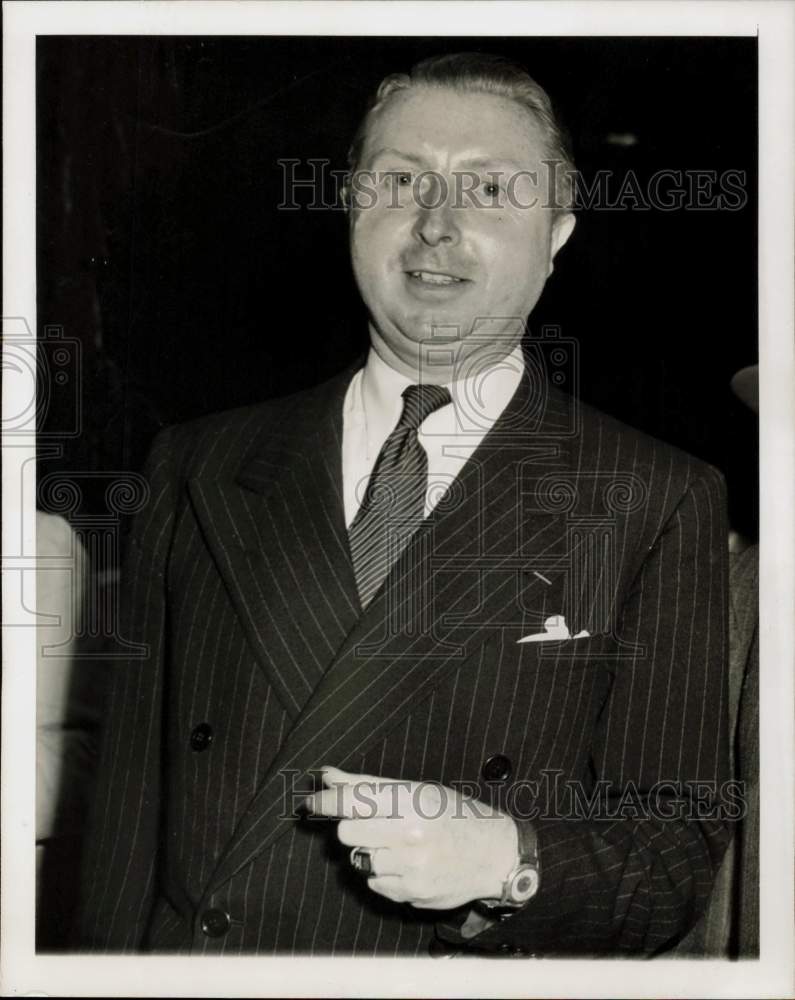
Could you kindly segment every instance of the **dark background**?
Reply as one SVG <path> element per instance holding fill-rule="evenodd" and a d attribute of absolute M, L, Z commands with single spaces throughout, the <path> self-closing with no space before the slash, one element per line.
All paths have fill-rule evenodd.
<path fill-rule="evenodd" d="M 190 38 L 162 37 L 40 37 L 38 41 L 38 320 L 40 332 L 53 323 L 81 344 L 82 433 L 63 442 L 59 456 L 41 460 L 40 472 L 138 470 L 159 426 L 307 387 L 335 373 L 366 346 L 366 319 L 350 273 L 345 216 L 340 211 L 281 211 L 283 158 L 329 157 L 332 168 L 344 169 L 346 148 L 370 94 L 387 72 L 407 69 L 419 57 L 461 49 L 495 51 L 517 59 L 550 92 L 572 134 L 577 165 L 587 180 L 600 168 L 647 179 L 656 169 L 746 171 L 748 202 L 743 211 L 584 211 L 531 320 L 531 329 L 553 323 L 580 343 L 580 395 L 587 401 L 720 467 L 729 480 L 732 522 L 747 535 L 756 535 L 756 423 L 728 391 L 731 374 L 756 360 L 756 41 L 748 38 Z M 55 392 L 40 427 L 53 434 L 67 424 L 73 400 Z M 101 512 L 103 492 L 87 488 L 82 501 L 87 513 Z M 622 144 L 615 135 L 633 135 L 634 145 Z"/>

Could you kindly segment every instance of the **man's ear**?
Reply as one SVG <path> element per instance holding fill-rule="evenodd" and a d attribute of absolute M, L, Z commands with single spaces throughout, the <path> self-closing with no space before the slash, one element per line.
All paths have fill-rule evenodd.
<path fill-rule="evenodd" d="M 557 216 L 552 225 L 550 252 L 549 275 L 553 270 L 553 261 L 558 252 L 565 244 L 571 235 L 576 223 L 576 218 L 572 212 L 566 212 Z"/>

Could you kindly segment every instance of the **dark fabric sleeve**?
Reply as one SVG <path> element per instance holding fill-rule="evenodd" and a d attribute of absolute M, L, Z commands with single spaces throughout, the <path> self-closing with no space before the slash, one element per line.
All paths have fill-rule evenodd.
<path fill-rule="evenodd" d="M 689 487 L 644 561 L 642 569 L 625 600 L 617 632 L 622 641 L 636 645 L 635 653 L 613 662 L 614 683 L 592 747 L 593 778 L 577 805 L 567 796 L 562 811 L 533 819 L 538 834 L 541 880 L 539 893 L 525 908 L 465 942 L 452 924 L 438 926 L 440 938 L 471 948 L 543 954 L 655 953 L 673 944 L 691 928 L 703 911 L 732 830 L 721 804 L 723 784 L 728 781 L 727 594 L 727 539 L 724 486 L 719 473 L 709 469 Z M 587 803 L 600 780 L 602 793 Z"/>
<path fill-rule="evenodd" d="M 117 648 L 125 642 L 144 647 L 128 657 L 107 659 L 109 689 L 95 795 L 83 857 L 79 913 L 75 934 L 77 948 L 113 952 L 136 950 L 141 944 L 153 899 L 158 840 L 163 666 L 166 622 L 165 601 L 165 571 L 174 514 L 169 455 L 170 432 L 164 430 L 155 441 L 144 471 L 150 490 L 146 505 L 137 517 L 126 550 L 119 597 L 118 634 L 113 645 Z"/>

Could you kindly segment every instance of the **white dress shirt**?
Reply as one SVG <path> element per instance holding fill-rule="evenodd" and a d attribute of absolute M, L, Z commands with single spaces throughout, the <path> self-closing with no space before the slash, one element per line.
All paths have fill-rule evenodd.
<path fill-rule="evenodd" d="M 519 385 L 525 367 L 521 347 L 517 346 L 509 355 L 469 377 L 447 384 L 453 401 L 429 415 L 419 428 L 418 437 L 428 456 L 428 487 L 426 493 L 425 517 L 432 511 L 473 452 L 502 413 Z M 348 388 L 344 402 L 342 459 L 344 502 L 346 526 L 350 526 L 359 508 L 378 454 L 385 441 L 398 422 L 403 407 L 402 392 L 413 380 L 391 369 L 371 347 L 365 366 L 355 374 Z"/>

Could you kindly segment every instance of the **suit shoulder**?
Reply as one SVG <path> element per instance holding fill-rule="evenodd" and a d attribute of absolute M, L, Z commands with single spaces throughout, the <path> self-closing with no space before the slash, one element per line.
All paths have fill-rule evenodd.
<path fill-rule="evenodd" d="M 671 494 L 681 496 L 696 483 L 705 481 L 718 484 L 723 489 L 723 474 L 712 465 L 667 442 L 663 441 L 585 403 L 578 402 L 582 452 L 592 460 L 596 456 L 596 464 L 601 468 L 614 468 L 618 471 L 634 473 L 641 476 L 650 486 L 666 484 Z"/>
<path fill-rule="evenodd" d="M 279 419 L 279 407 L 274 404 L 278 401 L 269 401 L 262 403 L 241 407 L 207 415 L 185 422 L 166 426 L 159 431 L 152 446 L 152 454 L 165 450 L 181 478 L 191 475 L 196 467 L 210 461 L 216 466 L 226 464 L 221 457 L 225 455 L 228 462 L 234 456 L 245 452 L 246 445 L 259 430 Z"/>
<path fill-rule="evenodd" d="M 223 476 L 225 471 L 235 469 L 263 437 L 275 431 L 288 420 L 301 395 L 293 396 L 275 399 L 212 414 L 170 427 L 171 449 L 174 461 L 181 469 L 183 476 L 189 476 L 210 466 L 214 475 Z"/>
<path fill-rule="evenodd" d="M 346 370 L 325 383 L 285 396 L 212 414 L 166 428 L 160 435 L 168 437 L 172 459 L 178 467 L 182 478 L 201 473 L 209 473 L 220 478 L 235 471 L 270 440 L 275 440 L 286 430 L 290 431 L 300 424 L 311 424 L 313 419 L 321 419 L 332 398 L 338 398 L 340 406 L 352 372 Z"/>

